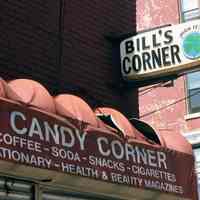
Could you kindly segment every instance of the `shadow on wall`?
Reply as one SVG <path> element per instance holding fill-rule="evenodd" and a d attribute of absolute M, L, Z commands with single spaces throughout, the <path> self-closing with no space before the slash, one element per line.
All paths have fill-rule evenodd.
<path fill-rule="evenodd" d="M 38 4 L 38 0 L 26 1 L 0 1 L 1 15 L 1 25 L 2 33 L 0 36 L 0 43 L 2 47 L 0 50 L 0 73 L 2 77 L 6 79 L 25 78 L 37 80 L 47 87 L 53 95 L 65 92 L 75 93 L 82 97 L 85 97 L 91 105 L 107 105 L 112 106 L 132 116 L 137 116 L 137 92 L 133 90 L 126 92 L 122 94 L 119 90 L 119 86 L 121 78 L 119 60 L 119 52 L 115 53 L 113 50 L 113 43 L 107 40 L 106 36 L 114 37 L 136 31 L 136 0 L 130 0 L 121 1 L 117 0 L 103 1 L 95 0 L 76 1 L 64 0 L 53 1 L 45 0 Z"/>

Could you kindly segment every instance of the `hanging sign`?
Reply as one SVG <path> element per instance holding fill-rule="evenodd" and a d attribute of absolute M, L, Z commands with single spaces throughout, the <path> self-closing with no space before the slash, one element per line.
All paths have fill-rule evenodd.
<path fill-rule="evenodd" d="M 138 80 L 151 79 L 162 76 L 166 76 L 170 74 L 175 74 L 178 72 L 192 69 L 197 66 L 200 62 L 200 20 L 194 20 L 194 21 L 166 27 L 139 34 L 135 36 L 128 38 L 121 42 L 120 46 L 121 62 L 121 71 L 122 75 L 125 80 Z"/>

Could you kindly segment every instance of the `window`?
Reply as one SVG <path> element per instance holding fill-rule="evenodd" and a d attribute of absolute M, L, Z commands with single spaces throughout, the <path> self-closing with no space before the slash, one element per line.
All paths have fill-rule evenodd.
<path fill-rule="evenodd" d="M 195 72 L 187 74 L 186 79 L 187 77 L 187 87 L 188 103 L 188 111 L 190 114 L 200 112 L 200 71 L 196 71 L 198 72 Z"/>
<path fill-rule="evenodd" d="M 0 199 L 3 200 L 34 200 L 34 184 L 30 182 L 19 180 L 13 178 L 7 177 L 0 177 Z"/>
<path fill-rule="evenodd" d="M 193 151 L 195 159 L 195 166 L 197 174 L 197 178 L 198 190 L 199 200 L 200 198 L 200 129 L 196 130 L 191 132 L 185 133 L 183 135 L 189 142 L 193 147 Z"/>
<path fill-rule="evenodd" d="M 200 18 L 200 1 L 198 0 L 181 0 L 181 5 L 182 17 L 182 21 L 186 21 L 198 18 Z"/>
<path fill-rule="evenodd" d="M 73 191 L 66 191 L 60 188 L 55 187 L 57 186 L 50 187 L 42 185 L 40 185 L 40 190 L 41 198 L 35 199 L 38 200 L 109 200 L 117 200 L 117 199 L 110 197 L 102 197 L 102 198 L 95 195 L 91 195 L 78 193 L 74 193 Z"/>
<path fill-rule="evenodd" d="M 186 77 L 187 85 L 186 83 L 187 88 L 188 104 L 188 113 L 191 114 L 200 112 L 200 71 L 196 72 L 195 72 L 187 74 Z M 199 18 L 200 20 L 200 0 L 180 0 L 181 6 L 181 21 L 187 21 Z"/>
<path fill-rule="evenodd" d="M 194 155 L 195 157 L 195 161 L 196 163 L 195 162 L 196 166 L 197 177 L 198 189 L 198 194 L 200 198 L 200 145 L 199 147 L 193 148 Z"/>

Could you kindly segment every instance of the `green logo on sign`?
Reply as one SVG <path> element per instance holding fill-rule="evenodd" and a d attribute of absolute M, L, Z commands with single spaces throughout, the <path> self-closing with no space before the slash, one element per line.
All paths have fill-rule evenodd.
<path fill-rule="evenodd" d="M 183 43 L 182 45 L 185 56 L 190 59 L 195 59 L 200 57 L 200 33 L 198 32 L 193 32 L 189 34 L 184 38 Z"/>

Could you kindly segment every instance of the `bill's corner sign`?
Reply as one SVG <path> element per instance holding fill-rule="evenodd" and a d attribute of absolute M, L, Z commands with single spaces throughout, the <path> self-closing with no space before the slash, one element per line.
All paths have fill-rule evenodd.
<path fill-rule="evenodd" d="M 180 24 L 163 28 L 158 29 L 151 31 L 139 34 L 135 36 L 128 38 L 121 42 L 120 46 L 121 64 L 121 69 L 122 75 L 125 80 L 141 80 L 153 78 L 170 74 L 174 74 L 180 71 L 183 71 L 191 69 L 200 64 L 200 20 L 196 20 L 194 21 Z"/>

